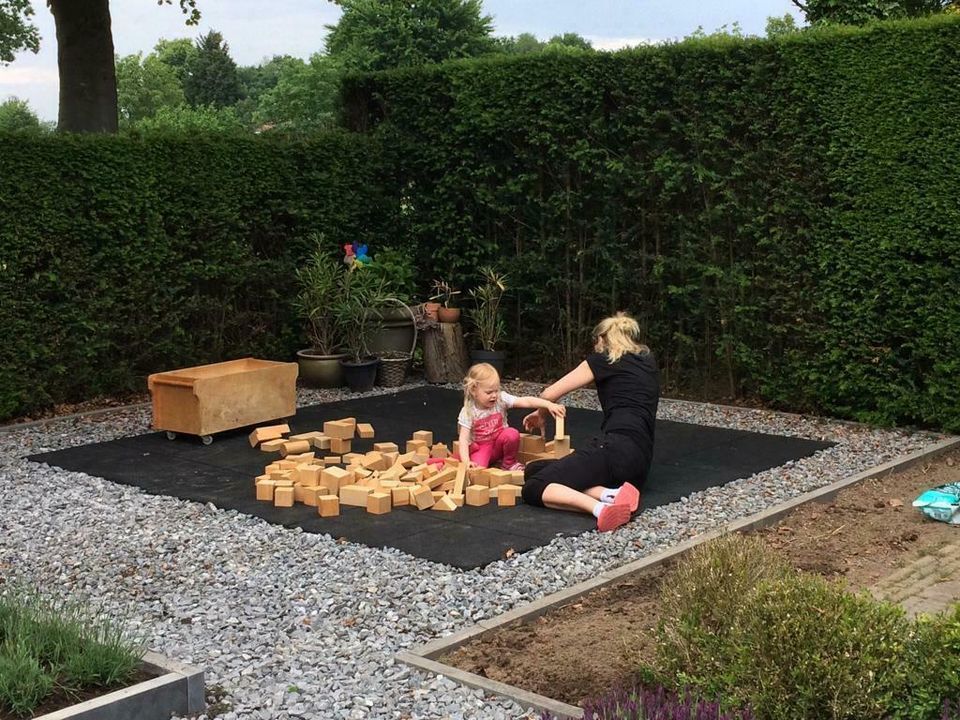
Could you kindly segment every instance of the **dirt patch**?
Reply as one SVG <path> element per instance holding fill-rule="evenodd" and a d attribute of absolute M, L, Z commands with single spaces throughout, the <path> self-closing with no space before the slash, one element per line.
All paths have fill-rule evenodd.
<path fill-rule="evenodd" d="M 659 587 L 669 568 L 662 566 L 632 576 L 623 582 L 591 594 L 527 623 L 515 623 L 455 650 L 440 661 L 467 671 L 573 704 L 632 679 L 623 655 L 626 647 L 649 658 L 653 648 L 652 632 L 659 620 Z M 830 504 L 815 503 L 797 509 L 777 524 L 755 532 L 774 549 L 784 555 L 796 568 L 831 578 L 843 578 L 853 590 L 866 589 L 918 557 L 960 539 L 960 528 L 927 519 L 910 504 L 924 489 L 960 480 L 960 452 L 953 452 L 934 461 L 888 477 L 866 481 L 841 492 Z"/>

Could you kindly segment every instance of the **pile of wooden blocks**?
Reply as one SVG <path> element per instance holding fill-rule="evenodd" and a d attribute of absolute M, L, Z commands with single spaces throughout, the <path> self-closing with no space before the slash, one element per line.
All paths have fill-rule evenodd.
<path fill-rule="evenodd" d="M 374 427 L 351 418 L 324 422 L 323 430 L 289 436 L 289 425 L 256 428 L 249 436 L 251 446 L 279 454 L 281 458 L 269 464 L 255 482 L 257 499 L 273 503 L 276 507 L 291 507 L 297 502 L 316 507 L 322 517 L 339 515 L 340 505 L 362 507 L 374 514 L 389 513 L 393 507 L 414 506 L 419 509 L 452 512 L 465 505 L 482 506 L 495 499 L 499 506 L 514 506 L 519 498 L 523 481 L 523 472 L 497 469 L 470 469 L 458 460 L 455 441 L 453 456 L 444 443 L 434 443 L 432 431 L 414 432 L 402 450 L 393 442 L 374 443 L 373 450 L 366 453 L 352 452 L 353 438 L 375 439 Z M 539 436 L 522 435 L 521 461 L 560 457 L 570 452 L 569 437 L 562 434 L 563 424 L 560 420 L 556 440 L 546 444 Z"/>

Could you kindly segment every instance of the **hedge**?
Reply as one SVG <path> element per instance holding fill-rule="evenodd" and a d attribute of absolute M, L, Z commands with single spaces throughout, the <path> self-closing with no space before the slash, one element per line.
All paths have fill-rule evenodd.
<path fill-rule="evenodd" d="M 0 278 L 0 326 L 5 330 L 0 350 L 0 419 L 57 403 L 146 388 L 145 377 L 150 372 L 250 355 L 289 361 L 304 339 L 290 303 L 294 294 L 293 269 L 307 250 L 307 234 L 322 231 L 330 244 L 377 236 L 389 224 L 390 200 L 382 194 L 378 149 L 373 139 L 337 132 L 304 142 L 248 137 L 106 137 L 100 136 L 0 137 Z"/>
<path fill-rule="evenodd" d="M 470 61 L 349 78 L 343 88 L 346 121 L 352 129 L 381 140 L 401 192 L 401 233 L 429 252 L 433 272 L 469 276 L 483 263 L 497 260 L 508 265 L 516 291 L 510 315 L 515 368 L 556 373 L 579 358 L 593 321 L 618 308 L 634 310 L 660 359 L 667 391 L 730 396 L 755 395 L 778 406 L 883 423 L 913 423 L 956 431 L 960 428 L 960 204 L 957 199 L 960 176 L 960 21 L 941 18 L 804 32 L 775 40 L 711 38 L 612 54 L 557 55 Z"/>

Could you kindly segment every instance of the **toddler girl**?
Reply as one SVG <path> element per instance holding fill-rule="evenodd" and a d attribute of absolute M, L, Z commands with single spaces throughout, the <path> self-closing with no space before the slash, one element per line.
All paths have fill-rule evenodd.
<path fill-rule="evenodd" d="M 464 405 L 458 417 L 459 433 L 459 451 L 461 461 L 481 467 L 488 467 L 497 460 L 505 470 L 523 470 L 523 465 L 517 461 L 516 455 L 519 447 L 519 430 L 509 427 L 506 412 L 511 407 L 545 409 L 555 417 L 565 417 L 565 407 L 543 399 L 529 396 L 517 397 L 500 390 L 500 378 L 495 368 L 487 363 L 479 363 L 470 368 L 464 380 Z"/>

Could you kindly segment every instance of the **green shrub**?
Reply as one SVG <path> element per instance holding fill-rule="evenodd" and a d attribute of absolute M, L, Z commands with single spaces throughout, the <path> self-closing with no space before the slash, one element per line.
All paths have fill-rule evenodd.
<path fill-rule="evenodd" d="M 901 692 L 891 699 L 889 720 L 941 720 L 941 707 L 947 701 L 953 703 L 960 699 L 960 605 L 956 605 L 949 610 L 934 616 L 920 616 L 912 627 L 905 645 L 907 670 Z M 944 713 L 942 717 L 960 717 L 960 707 L 956 707 L 955 714 Z"/>
<path fill-rule="evenodd" d="M 750 702 L 758 717 L 773 720 L 858 719 L 885 718 L 891 701 L 900 694 L 899 684 L 907 671 L 903 655 L 909 624 L 901 607 L 877 601 L 867 594 L 852 595 L 840 585 L 815 576 L 799 575 L 778 581 L 762 583 L 744 599 L 733 642 L 737 654 L 733 671 L 736 681 L 725 696 Z"/>
<path fill-rule="evenodd" d="M 28 647 L 20 643 L 4 643 L 0 648 L 0 708 L 19 716 L 29 716 L 36 707 L 52 692 L 55 682 L 52 674 L 44 669 Z"/>
<path fill-rule="evenodd" d="M 21 715 L 28 714 L 57 687 L 70 692 L 120 686 L 132 678 L 140 665 L 143 654 L 141 643 L 127 636 L 114 622 L 99 618 L 95 609 L 75 602 L 47 598 L 30 589 L 19 587 L 8 589 L 5 595 L 0 596 L 0 709 Z"/>

